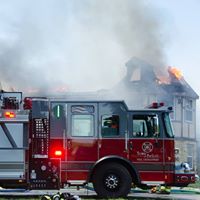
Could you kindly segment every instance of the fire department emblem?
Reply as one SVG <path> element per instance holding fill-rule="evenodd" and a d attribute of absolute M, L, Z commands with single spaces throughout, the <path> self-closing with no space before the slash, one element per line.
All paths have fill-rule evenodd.
<path fill-rule="evenodd" d="M 152 143 L 148 142 L 144 142 L 142 145 L 142 149 L 145 153 L 149 153 L 152 152 L 153 148 L 153 147 Z"/>

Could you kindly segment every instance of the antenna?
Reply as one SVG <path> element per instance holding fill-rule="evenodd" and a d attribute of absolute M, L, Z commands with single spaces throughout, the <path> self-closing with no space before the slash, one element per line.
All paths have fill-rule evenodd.
<path fill-rule="evenodd" d="M 3 91 L 3 89 L 1 81 L 0 82 L 0 90 Z"/>

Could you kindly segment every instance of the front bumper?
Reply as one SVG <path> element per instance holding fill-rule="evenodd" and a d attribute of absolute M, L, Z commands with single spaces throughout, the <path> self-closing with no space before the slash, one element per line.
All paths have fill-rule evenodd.
<path fill-rule="evenodd" d="M 195 183 L 196 181 L 196 177 L 195 173 L 189 172 L 191 173 L 176 173 L 175 176 L 175 186 L 178 186 L 183 187 L 189 185 L 187 184 Z"/>

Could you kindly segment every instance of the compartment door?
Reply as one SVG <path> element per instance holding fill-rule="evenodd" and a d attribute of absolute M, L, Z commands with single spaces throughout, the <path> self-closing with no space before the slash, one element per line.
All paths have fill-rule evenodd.
<path fill-rule="evenodd" d="M 145 114 L 137 113 L 131 113 L 129 116 L 129 153 L 130 159 L 136 168 L 139 173 L 140 178 L 142 183 L 148 185 L 163 184 L 165 183 L 164 170 L 164 152 L 163 133 L 161 127 L 160 118 L 158 114 L 150 113 L 143 113 Z"/>
<path fill-rule="evenodd" d="M 88 173 L 92 166 L 98 158 L 98 153 L 97 126 L 98 122 L 97 121 L 97 103 L 68 103 L 68 127 L 66 145 L 66 161 L 65 166 L 67 174 L 67 178 L 68 182 L 75 183 L 75 179 L 77 181 L 83 182 L 87 179 Z"/>

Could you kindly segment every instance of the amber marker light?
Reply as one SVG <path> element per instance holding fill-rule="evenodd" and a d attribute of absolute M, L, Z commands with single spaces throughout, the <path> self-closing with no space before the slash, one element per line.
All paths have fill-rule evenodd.
<path fill-rule="evenodd" d="M 8 111 L 4 112 L 4 117 L 9 119 L 10 118 L 15 118 L 16 116 L 17 115 L 13 112 L 11 111 Z"/>

